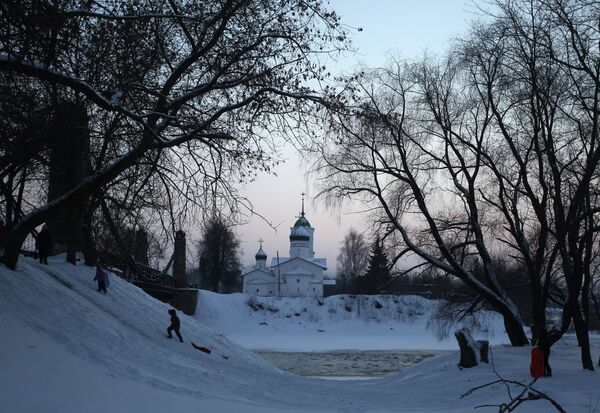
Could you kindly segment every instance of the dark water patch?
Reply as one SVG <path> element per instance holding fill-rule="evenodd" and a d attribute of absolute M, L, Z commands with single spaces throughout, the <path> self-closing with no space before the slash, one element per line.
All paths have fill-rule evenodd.
<path fill-rule="evenodd" d="M 428 358 L 440 353 L 439 351 L 419 350 L 369 350 L 367 351 L 303 352 L 279 352 L 257 351 L 259 355 L 280 369 L 302 376 L 316 376 L 325 377 L 329 376 L 344 377 L 381 377 L 400 372 Z"/>

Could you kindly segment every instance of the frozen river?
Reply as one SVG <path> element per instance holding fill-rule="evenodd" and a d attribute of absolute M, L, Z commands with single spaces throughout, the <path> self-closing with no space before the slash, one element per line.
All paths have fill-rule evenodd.
<path fill-rule="evenodd" d="M 440 351 L 418 350 L 408 350 L 356 351 L 341 350 L 329 352 L 280 352 L 256 351 L 259 355 L 281 369 L 298 375 L 327 378 L 375 378 L 397 373 L 425 359 L 440 353 Z"/>

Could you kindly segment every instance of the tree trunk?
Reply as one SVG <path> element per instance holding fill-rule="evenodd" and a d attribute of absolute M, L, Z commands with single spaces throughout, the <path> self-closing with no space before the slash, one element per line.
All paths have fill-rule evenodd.
<path fill-rule="evenodd" d="M 91 225 L 92 219 L 91 220 L 92 215 L 91 211 L 88 210 L 85 215 L 84 221 L 83 232 L 84 246 L 83 250 L 84 256 L 84 262 L 86 266 L 94 266 L 97 260 L 96 249 L 92 235 Z"/>
<path fill-rule="evenodd" d="M 580 347 L 582 367 L 587 370 L 594 370 L 594 366 L 593 361 L 591 355 L 589 337 L 589 330 L 587 322 L 583 319 L 579 305 L 578 301 L 575 301 L 573 311 L 573 320 L 577 335 L 578 341 Z"/>
<path fill-rule="evenodd" d="M 7 232 L 6 236 L 4 254 L 1 261 L 3 263 L 8 267 L 14 270 L 16 267 L 18 260 L 19 253 L 22 245 L 25 240 L 29 231 L 21 231 L 12 229 Z"/>
<path fill-rule="evenodd" d="M 531 332 L 532 334 L 532 344 L 538 343 L 541 333 L 546 328 L 545 305 L 543 298 L 543 293 L 539 277 L 533 270 L 529 270 L 530 274 L 531 284 L 531 298 L 532 320 Z"/>
<path fill-rule="evenodd" d="M 76 265 L 76 260 L 77 262 L 76 255 L 76 249 L 75 245 L 71 242 L 69 242 L 66 247 L 66 261 L 74 265 Z"/>
<path fill-rule="evenodd" d="M 511 314 L 503 315 L 504 326 L 508 337 L 510 341 L 512 346 L 522 346 L 529 345 L 529 340 L 526 335 L 521 322 L 517 319 Z"/>
<path fill-rule="evenodd" d="M 479 347 L 479 357 L 480 361 L 485 363 L 489 363 L 489 341 L 487 340 L 477 340 L 477 343 Z"/>

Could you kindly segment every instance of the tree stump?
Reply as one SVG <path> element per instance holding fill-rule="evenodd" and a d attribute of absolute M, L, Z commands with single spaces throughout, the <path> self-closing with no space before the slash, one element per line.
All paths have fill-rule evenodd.
<path fill-rule="evenodd" d="M 478 340 L 477 342 L 479 349 L 479 357 L 480 361 L 485 363 L 489 363 L 488 355 L 489 351 L 489 341 L 487 340 Z"/>
<path fill-rule="evenodd" d="M 470 368 L 478 365 L 478 354 L 479 350 L 477 344 L 473 339 L 468 329 L 464 328 L 456 331 L 455 336 L 458 342 L 460 350 L 460 356 L 459 367 L 464 368 Z"/>

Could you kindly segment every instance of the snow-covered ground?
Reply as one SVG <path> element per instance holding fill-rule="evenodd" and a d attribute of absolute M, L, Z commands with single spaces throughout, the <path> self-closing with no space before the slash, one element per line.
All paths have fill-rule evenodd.
<path fill-rule="evenodd" d="M 432 329 L 427 326 L 438 303 L 416 296 L 361 296 L 341 295 L 323 298 L 293 298 L 255 297 L 244 294 L 221 295 L 207 291 L 200 291 L 197 311 L 195 317 L 201 322 L 245 347 L 257 350 L 292 351 L 373 350 L 423 349 L 428 350 L 457 350 L 457 344 L 452 334 L 438 341 Z M 485 313 L 486 326 L 472 332 L 477 339 L 487 339 L 493 344 L 504 344 L 508 343 L 501 318 L 494 313 Z"/>
<path fill-rule="evenodd" d="M 256 355 L 218 333 L 197 318 L 181 315 L 185 343 L 165 339 L 165 329 L 168 324 L 167 305 L 153 299 L 137 288 L 113 276 L 108 295 L 96 293 L 93 269 L 66 264 L 62 256 L 50 260 L 50 266 L 42 266 L 30 259 L 22 259 L 16 273 L 0 267 L 0 412 L 186 412 L 199 411 L 265 413 L 276 412 L 470 412 L 476 405 L 500 403 L 508 399 L 503 385 L 492 386 L 461 399 L 461 395 L 473 387 L 497 379 L 489 364 L 462 371 L 457 368 L 457 354 L 452 352 L 427 360 L 396 376 L 370 381 L 333 381 L 298 377 L 278 370 Z M 559 401 L 568 412 L 590 412 L 600 410 L 600 373 L 582 371 L 578 359 L 578 350 L 571 337 L 557 345 L 553 355 L 555 376 L 538 381 L 535 387 Z M 528 382 L 529 349 L 495 346 L 492 353 L 497 371 L 508 379 Z M 347 343 L 334 343 L 333 348 L 348 348 L 369 341 L 369 334 L 379 331 L 374 329 L 346 332 L 337 337 L 367 336 Z M 326 332 L 342 320 L 324 321 L 324 331 L 302 336 L 303 320 L 296 333 L 288 326 L 285 334 L 297 334 L 305 349 L 310 339 Z M 529 412 L 553 411 L 545 401 L 530 401 L 518 411 Z M 191 340 L 215 350 L 209 355 L 197 351 L 188 344 Z M 263 348 L 275 348 L 269 334 L 262 336 Z M 595 359 L 600 351 L 600 339 L 596 335 L 592 339 Z M 315 342 L 315 348 L 331 348 L 330 344 Z M 208 322 L 211 316 L 205 312 L 199 318 Z M 359 320 L 349 321 L 348 325 L 361 326 Z M 213 321 L 224 320 L 225 315 L 213 316 Z M 495 408 L 483 408 L 476 411 L 493 412 Z M 373 340 L 384 337 L 382 328 Z M 424 333 L 415 345 L 424 344 Z M 386 323 L 362 323 L 367 326 Z"/>

